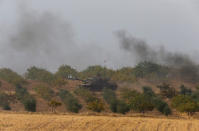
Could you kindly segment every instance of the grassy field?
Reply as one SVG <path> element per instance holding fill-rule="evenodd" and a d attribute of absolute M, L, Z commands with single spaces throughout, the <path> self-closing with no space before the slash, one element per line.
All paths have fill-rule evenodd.
<path fill-rule="evenodd" d="M 24 114 L 4 113 L 0 113 L 0 131 L 199 131 L 199 120 L 172 119 L 156 118 L 131 117 L 120 117 L 100 116 L 91 116 L 69 115 L 61 115 L 39 114 Z"/>

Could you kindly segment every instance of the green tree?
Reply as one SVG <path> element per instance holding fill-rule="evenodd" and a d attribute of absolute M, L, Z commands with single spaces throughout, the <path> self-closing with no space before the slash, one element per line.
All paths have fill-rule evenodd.
<path fill-rule="evenodd" d="M 50 101 L 54 95 L 54 91 L 48 86 L 43 84 L 39 84 L 41 85 L 36 85 L 38 86 L 34 87 L 34 89 L 38 95 L 39 95 L 44 99 L 48 101 Z"/>
<path fill-rule="evenodd" d="M 145 86 L 141 89 L 143 89 L 143 93 L 148 96 L 153 97 L 155 97 L 155 94 L 151 88 L 152 87 Z"/>
<path fill-rule="evenodd" d="M 29 68 L 25 74 L 25 77 L 28 79 L 39 81 L 44 82 L 49 84 L 53 84 L 54 80 L 55 80 L 55 76 L 50 72 L 44 69 L 33 66 L 34 67 Z"/>
<path fill-rule="evenodd" d="M 176 92 L 175 88 L 172 87 L 168 84 L 164 83 L 156 87 L 160 89 L 160 95 L 167 98 L 172 98 L 177 95 L 177 90 Z"/>
<path fill-rule="evenodd" d="M 196 101 L 193 101 L 195 100 L 191 97 L 187 95 L 179 95 L 175 97 L 174 97 L 171 102 L 172 102 L 171 104 L 173 108 L 175 108 L 177 111 L 182 112 L 186 112 L 189 116 L 194 114 L 195 112 L 199 111 L 199 107 Z"/>
<path fill-rule="evenodd" d="M 51 100 L 48 104 L 48 105 L 51 109 L 52 112 L 55 112 L 57 107 L 58 107 L 62 105 L 60 102 L 53 100 Z"/>
<path fill-rule="evenodd" d="M 79 96 L 87 103 L 92 102 L 97 100 L 97 98 L 96 98 L 94 93 L 87 89 L 82 87 L 77 88 L 74 92 L 77 96 Z"/>
<path fill-rule="evenodd" d="M 145 113 L 147 111 L 152 111 L 154 108 L 153 102 L 152 102 L 151 98 L 143 94 L 139 94 L 141 95 L 138 95 L 131 99 L 129 105 L 130 105 L 130 109 L 131 109 L 138 112 L 143 113 Z"/>
<path fill-rule="evenodd" d="M 84 79 L 97 76 L 101 76 L 103 78 L 111 78 L 112 74 L 113 76 L 114 71 L 106 68 L 107 67 L 103 67 L 99 65 L 95 65 L 97 66 L 90 66 L 86 69 L 81 72 L 80 71 L 80 75 L 79 73 L 81 79 Z"/>
<path fill-rule="evenodd" d="M 19 84 L 17 85 L 15 90 L 16 94 L 15 94 L 17 99 L 24 105 L 25 110 L 33 112 L 37 111 L 36 110 L 36 102 L 35 98 L 31 95 L 29 93 L 26 88 L 24 88 L 20 85 Z"/>
<path fill-rule="evenodd" d="M 59 95 L 59 96 L 64 104 L 65 104 L 66 108 L 70 111 L 76 113 L 80 112 L 79 111 L 82 107 L 81 103 L 80 105 L 77 99 L 69 92 L 66 90 L 60 90 Z"/>
<path fill-rule="evenodd" d="M 5 110 L 10 110 L 9 101 L 9 97 L 6 93 L 0 92 L 0 107 L 1 107 Z"/>
<path fill-rule="evenodd" d="M 126 101 L 128 103 L 130 103 L 130 99 L 131 100 L 137 96 L 141 94 L 135 90 L 131 90 L 127 88 L 123 88 L 121 91 L 121 95 L 122 99 Z"/>
<path fill-rule="evenodd" d="M 36 102 L 35 98 L 29 95 L 27 95 L 26 97 L 25 95 L 23 102 L 25 110 L 28 111 L 32 112 L 36 112 Z"/>
<path fill-rule="evenodd" d="M 104 103 L 103 105 L 102 101 L 100 101 L 99 99 L 88 103 L 87 107 L 88 109 L 93 111 L 96 112 L 100 112 L 104 110 Z"/>
<path fill-rule="evenodd" d="M 6 82 L 10 83 L 14 85 L 21 84 L 25 84 L 26 82 L 23 78 L 23 77 L 18 74 L 10 69 L 6 68 L 1 68 L 0 71 L 0 78 L 3 80 L 8 81 Z"/>
<path fill-rule="evenodd" d="M 168 104 L 160 98 L 156 97 L 154 99 L 153 97 L 153 102 L 156 109 L 163 114 L 167 116 L 171 114 L 172 113 L 171 109 L 170 109 Z"/>
<path fill-rule="evenodd" d="M 75 69 L 68 65 L 62 65 L 62 67 L 61 65 L 56 73 L 55 72 L 56 77 L 61 77 L 59 78 L 66 79 L 71 78 L 76 79 L 78 77 L 78 73 Z"/>
<path fill-rule="evenodd" d="M 180 88 L 180 94 L 185 95 L 192 95 L 192 91 L 193 90 L 189 89 L 183 85 L 181 85 Z"/>

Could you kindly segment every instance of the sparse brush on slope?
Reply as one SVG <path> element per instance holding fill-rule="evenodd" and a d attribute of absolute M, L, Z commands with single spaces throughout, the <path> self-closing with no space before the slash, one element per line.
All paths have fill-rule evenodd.
<path fill-rule="evenodd" d="M 128 106 L 124 101 L 120 100 L 118 100 L 114 91 L 110 89 L 104 89 L 103 92 L 103 96 L 104 100 L 108 103 L 112 112 L 125 114 L 125 113 L 129 111 L 129 107 Z"/>
<path fill-rule="evenodd" d="M 44 69 L 36 67 L 32 67 L 26 70 L 28 71 L 25 73 L 25 77 L 28 79 L 35 80 L 43 82 L 50 84 L 52 84 L 55 79 L 55 76 L 50 72 Z"/>
<path fill-rule="evenodd" d="M 27 88 L 23 88 L 21 85 L 17 85 L 16 88 L 16 97 L 24 106 L 25 110 L 33 112 L 37 111 L 36 110 L 36 102 L 35 98 L 31 95 L 29 93 L 26 89 Z"/>
<path fill-rule="evenodd" d="M 80 112 L 79 111 L 82 107 L 81 103 L 80 105 L 77 99 L 68 91 L 66 90 L 60 90 L 59 94 L 59 98 L 60 97 L 62 101 L 65 105 L 68 111 L 76 113 Z"/>
<path fill-rule="evenodd" d="M 21 76 L 15 72 L 10 69 L 6 68 L 2 68 L 1 70 L 0 68 L 0 78 L 3 80 L 7 81 L 9 83 L 14 84 L 12 85 L 22 84 L 26 83 L 25 79 Z"/>

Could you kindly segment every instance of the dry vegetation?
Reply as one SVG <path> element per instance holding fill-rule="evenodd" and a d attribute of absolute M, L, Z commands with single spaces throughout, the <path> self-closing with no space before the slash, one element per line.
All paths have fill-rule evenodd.
<path fill-rule="evenodd" d="M 199 120 L 172 119 L 158 118 L 136 117 L 122 117 L 100 116 L 92 116 L 70 115 L 63 115 L 41 114 L 26 114 L 4 113 L 0 113 L 0 131 L 86 131 L 84 130 L 93 131 L 129 131 L 198 131 L 199 129 Z"/>

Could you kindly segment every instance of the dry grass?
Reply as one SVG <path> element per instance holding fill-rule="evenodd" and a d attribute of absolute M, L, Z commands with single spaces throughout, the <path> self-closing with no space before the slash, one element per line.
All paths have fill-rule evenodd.
<path fill-rule="evenodd" d="M 91 116 L 69 115 L 63 115 L 41 114 L 25 114 L 5 113 L 0 113 L 0 131 L 117 131 L 172 131 L 199 131 L 199 120 L 172 119 L 156 118 L 131 117 L 121 117 L 99 116 Z"/>

